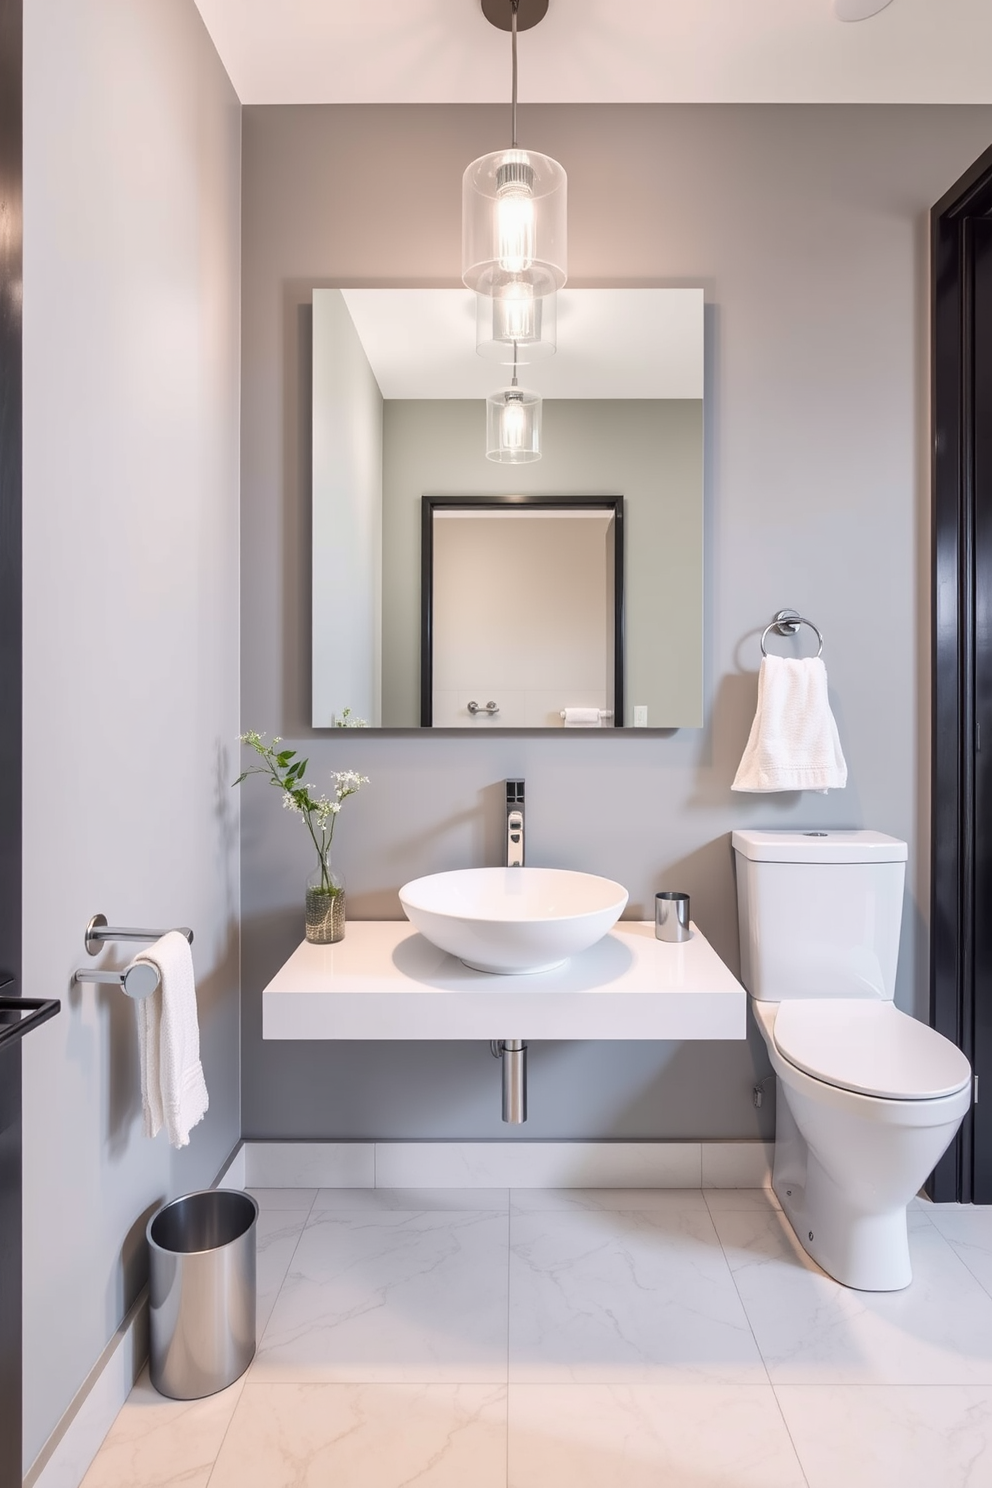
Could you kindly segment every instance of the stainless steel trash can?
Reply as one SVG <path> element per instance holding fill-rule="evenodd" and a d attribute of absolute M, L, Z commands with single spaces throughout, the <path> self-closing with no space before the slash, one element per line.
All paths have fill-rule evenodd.
<path fill-rule="evenodd" d="M 150 1255 L 150 1368 L 152 1384 L 162 1394 L 175 1399 L 194 1399 L 213 1394 L 230 1384 L 245 1372 L 255 1353 L 257 1202 L 242 1191 L 216 1189 L 191 1193 L 167 1203 L 148 1220 L 147 1233 Z"/>

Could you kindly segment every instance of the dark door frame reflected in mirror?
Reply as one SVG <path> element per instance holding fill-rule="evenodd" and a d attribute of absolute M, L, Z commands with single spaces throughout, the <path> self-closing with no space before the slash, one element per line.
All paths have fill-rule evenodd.
<path fill-rule="evenodd" d="M 507 494 L 472 496 L 426 495 L 422 497 L 421 532 L 421 680 L 420 727 L 433 727 L 434 651 L 435 627 L 434 577 L 435 561 L 434 549 L 435 515 L 461 510 L 475 513 L 489 509 L 507 516 L 515 507 L 530 514 L 543 510 L 560 513 L 572 510 L 583 515 L 598 510 L 611 514 L 613 521 L 612 587 L 613 591 L 612 677 L 613 681 L 612 707 L 614 727 L 622 729 L 624 716 L 624 502 L 623 495 L 540 495 Z M 486 704 L 480 699 L 482 712 Z"/>

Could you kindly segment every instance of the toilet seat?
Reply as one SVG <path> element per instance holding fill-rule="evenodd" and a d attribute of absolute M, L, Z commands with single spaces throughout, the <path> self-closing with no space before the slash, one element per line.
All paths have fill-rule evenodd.
<path fill-rule="evenodd" d="M 855 1093 L 894 1100 L 929 1100 L 951 1095 L 965 1087 L 971 1079 L 971 1066 L 962 1052 L 940 1033 L 897 1009 L 891 1002 L 845 999 L 811 999 L 780 1003 L 774 1023 L 773 1040 L 784 1060 L 817 1080 Z"/>

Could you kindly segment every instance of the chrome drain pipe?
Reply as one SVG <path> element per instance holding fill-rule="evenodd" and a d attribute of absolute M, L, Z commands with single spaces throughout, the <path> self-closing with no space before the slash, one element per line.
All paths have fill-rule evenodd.
<path fill-rule="evenodd" d="M 527 1121 L 527 1046 L 521 1039 L 491 1041 L 491 1053 L 502 1060 L 502 1121 L 511 1124 L 521 1124 Z"/>
<path fill-rule="evenodd" d="M 527 1121 L 527 1045 L 521 1040 L 507 1040 L 502 1042 L 502 1120 L 511 1124 L 521 1124 Z"/>

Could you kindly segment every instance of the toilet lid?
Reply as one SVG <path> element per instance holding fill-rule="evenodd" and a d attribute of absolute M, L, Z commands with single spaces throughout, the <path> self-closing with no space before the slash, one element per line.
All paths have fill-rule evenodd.
<path fill-rule="evenodd" d="M 776 1047 L 789 1062 L 820 1081 L 854 1092 L 891 1099 L 916 1100 L 937 1098 L 960 1091 L 971 1079 L 971 1068 L 965 1056 L 953 1043 L 935 1030 L 898 1010 L 892 1003 L 843 999 L 827 1000 L 817 999 L 781 1003 L 775 1019 L 773 1034 Z"/>

